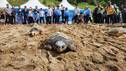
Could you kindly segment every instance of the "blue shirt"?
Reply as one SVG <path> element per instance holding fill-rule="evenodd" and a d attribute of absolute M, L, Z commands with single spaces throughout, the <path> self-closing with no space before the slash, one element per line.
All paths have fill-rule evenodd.
<path fill-rule="evenodd" d="M 37 12 L 33 12 L 33 16 L 34 20 L 38 20 L 39 18 L 39 14 Z"/>
<path fill-rule="evenodd" d="M 66 10 L 65 9 L 64 16 L 69 16 L 69 12 L 70 11 Z"/>
<path fill-rule="evenodd" d="M 86 15 L 90 15 L 91 14 L 91 10 L 88 8 L 84 10 L 84 14 Z"/>
<path fill-rule="evenodd" d="M 55 12 L 56 17 L 57 16 L 61 16 L 61 10 L 60 9 L 56 9 Z"/>

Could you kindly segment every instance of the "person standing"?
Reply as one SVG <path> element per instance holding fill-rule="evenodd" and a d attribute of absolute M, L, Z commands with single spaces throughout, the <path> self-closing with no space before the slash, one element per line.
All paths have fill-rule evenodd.
<path fill-rule="evenodd" d="M 94 11 L 93 14 L 95 24 L 96 23 L 103 23 L 103 9 L 100 4 L 97 4 L 97 6 Z"/>
<path fill-rule="evenodd" d="M 68 24 L 69 18 L 69 13 L 68 8 L 65 8 L 64 15 L 64 23 Z"/>
<path fill-rule="evenodd" d="M 17 22 L 18 24 L 22 24 L 23 22 L 23 15 L 22 10 L 19 6 L 17 13 Z"/>
<path fill-rule="evenodd" d="M 78 18 L 80 14 L 80 10 L 77 5 L 76 8 L 74 10 L 74 22 L 77 23 L 78 22 Z"/>
<path fill-rule="evenodd" d="M 33 14 L 33 8 L 32 10 L 31 6 L 28 14 L 28 24 L 34 23 Z"/>
<path fill-rule="evenodd" d="M 122 19 L 123 23 L 126 23 L 126 5 L 125 4 L 121 7 Z"/>
<path fill-rule="evenodd" d="M 88 20 L 91 20 L 91 11 L 89 7 L 87 6 L 84 11 L 84 21 L 86 24 L 90 21 Z"/>
<path fill-rule="evenodd" d="M 16 14 L 16 9 L 15 11 L 14 7 L 12 7 L 12 10 L 10 18 L 10 22 L 11 24 L 15 24 L 16 22 L 16 16 L 15 18 Z"/>
<path fill-rule="evenodd" d="M 5 13 L 6 19 L 5 20 L 5 24 L 9 24 L 10 22 L 10 18 L 12 11 L 12 10 L 9 6 L 9 4 L 6 5 Z"/>
<path fill-rule="evenodd" d="M 115 4 L 114 3 L 115 13 L 115 23 L 119 23 L 120 21 L 121 16 L 120 18 L 121 14 L 120 16 L 121 13 L 119 7 Z"/>
<path fill-rule="evenodd" d="M 107 23 L 107 13 L 104 7 L 103 16 L 103 23 Z"/>
<path fill-rule="evenodd" d="M 93 12 L 93 17 L 94 23 L 97 23 L 97 6 L 96 6 Z"/>
<path fill-rule="evenodd" d="M 46 24 L 51 24 L 52 20 L 53 11 L 49 5 L 47 12 L 46 13 Z"/>
<path fill-rule="evenodd" d="M 62 14 L 62 13 L 60 9 L 58 5 L 56 11 L 55 9 L 56 19 L 56 24 L 59 24 L 60 22 L 60 18 Z"/>
<path fill-rule="evenodd" d="M 65 8 L 62 4 L 61 6 L 61 10 L 62 16 L 62 23 L 64 23 L 64 14 Z"/>
<path fill-rule="evenodd" d="M 27 6 L 24 6 L 24 9 L 22 10 L 23 16 L 23 24 L 27 24 L 28 22 L 28 11 Z"/>
<path fill-rule="evenodd" d="M 38 23 L 39 21 L 39 17 L 40 19 L 39 15 L 39 11 L 36 9 L 34 9 L 33 14 L 33 19 L 35 23 Z"/>
<path fill-rule="evenodd" d="M 114 16 L 115 12 L 115 8 L 114 7 L 111 3 L 110 1 L 105 9 L 107 13 L 107 23 L 110 24 L 110 23 L 114 24 L 115 22 Z"/>
<path fill-rule="evenodd" d="M 53 7 L 53 24 L 56 24 L 56 18 L 55 7 Z"/>
<path fill-rule="evenodd" d="M 40 25 L 41 23 L 45 23 L 45 18 L 44 20 L 45 16 L 45 11 L 41 8 L 39 12 L 39 17 L 40 17 L 39 21 Z"/>

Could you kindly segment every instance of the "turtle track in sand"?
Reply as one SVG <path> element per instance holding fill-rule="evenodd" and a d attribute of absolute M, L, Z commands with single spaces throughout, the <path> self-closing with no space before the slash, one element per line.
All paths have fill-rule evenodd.
<path fill-rule="evenodd" d="M 107 35 L 106 31 L 114 27 L 120 27 L 122 26 L 102 25 L 40 25 L 41 28 L 42 26 L 42 29 L 45 29 L 45 32 L 38 36 L 33 37 L 29 37 L 28 33 L 29 31 L 32 27 L 29 25 L 5 25 L 7 26 L 0 25 L 0 71 L 126 71 L 126 39 L 126 35 L 125 35 L 118 37 L 111 36 Z M 58 54 L 54 52 L 45 50 L 46 49 L 42 49 L 41 44 L 43 44 L 46 39 L 47 38 L 52 34 L 55 32 L 62 32 L 66 34 L 71 37 L 74 41 L 77 48 L 77 51 L 75 52 L 69 52 L 61 54 Z"/>

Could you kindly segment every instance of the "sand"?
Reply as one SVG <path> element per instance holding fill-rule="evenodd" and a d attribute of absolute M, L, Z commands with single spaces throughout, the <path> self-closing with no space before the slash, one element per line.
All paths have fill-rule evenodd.
<path fill-rule="evenodd" d="M 109 30 L 110 29 L 116 27 L 121 27 L 123 26 L 103 25 L 92 25 L 88 24 L 90 25 L 39 25 L 39 28 L 44 32 L 40 35 L 39 35 L 32 37 L 29 36 L 29 31 L 32 27 L 32 25 L 0 25 L 0 71 L 126 71 L 126 34 L 122 34 L 124 35 L 118 37 L 110 36 L 105 32 Z M 60 54 L 50 51 L 43 49 L 43 44 L 45 40 L 55 32 L 62 32 L 66 34 L 71 37 L 74 41 L 77 48 L 76 52 L 69 52 Z"/>

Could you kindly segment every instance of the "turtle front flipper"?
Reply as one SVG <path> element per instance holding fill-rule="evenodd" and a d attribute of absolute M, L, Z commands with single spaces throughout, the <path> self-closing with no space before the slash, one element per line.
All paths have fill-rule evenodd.
<path fill-rule="evenodd" d="M 76 49 L 76 48 L 74 44 L 72 44 L 68 46 L 68 48 L 70 51 L 74 51 L 75 53 Z"/>

